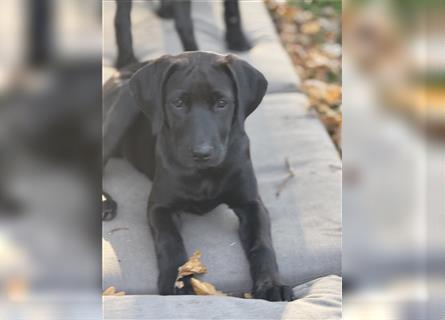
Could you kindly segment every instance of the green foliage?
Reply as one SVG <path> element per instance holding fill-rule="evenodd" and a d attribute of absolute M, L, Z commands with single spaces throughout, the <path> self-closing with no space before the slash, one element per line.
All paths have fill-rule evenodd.
<path fill-rule="evenodd" d="M 439 87 L 443 88 L 445 85 L 445 72 L 444 72 L 440 70 L 436 71 L 431 71 L 429 72 L 421 79 L 426 86 L 433 87 Z"/>
<path fill-rule="evenodd" d="M 322 11 L 323 8 L 328 7 L 332 7 L 337 13 L 341 13 L 342 7 L 342 1 L 340 0 L 287 0 L 288 4 L 292 6 L 300 7 L 306 10 L 310 11 L 316 15 L 320 15 Z"/>

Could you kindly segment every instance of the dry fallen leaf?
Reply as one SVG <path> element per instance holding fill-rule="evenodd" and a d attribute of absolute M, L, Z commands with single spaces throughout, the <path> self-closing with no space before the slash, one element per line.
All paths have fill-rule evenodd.
<path fill-rule="evenodd" d="M 178 278 L 180 278 L 189 275 L 198 274 L 202 274 L 207 272 L 207 268 L 203 265 L 201 261 L 200 262 L 201 254 L 199 250 L 194 252 L 193 256 L 189 258 L 189 259 L 185 264 L 178 268 Z"/>
<path fill-rule="evenodd" d="M 305 34 L 311 34 L 311 35 L 319 32 L 321 28 L 319 22 L 317 21 L 311 21 L 306 23 L 301 26 L 301 32 Z"/>
<path fill-rule="evenodd" d="M 112 286 L 103 291 L 103 296 L 124 296 L 125 294 L 125 292 L 124 291 L 120 291 L 118 292 L 114 286 Z"/>
<path fill-rule="evenodd" d="M 306 66 L 311 69 L 316 68 L 325 67 L 331 70 L 331 69 L 335 69 L 335 67 L 336 67 L 331 59 L 319 51 L 317 50 L 311 50 L 307 52 L 308 54 L 308 58 L 306 62 Z"/>
<path fill-rule="evenodd" d="M 253 297 L 251 293 L 244 293 L 244 298 L 247 299 L 252 299 Z"/>
<path fill-rule="evenodd" d="M 324 96 L 324 100 L 329 104 L 332 105 L 337 104 L 341 102 L 341 94 L 342 90 L 340 86 L 335 84 L 329 84 L 327 88 Z"/>
<path fill-rule="evenodd" d="M 104 289 L 103 295 L 111 295 L 115 293 L 116 291 L 115 287 L 112 286 L 110 287 L 105 290 Z"/>
<path fill-rule="evenodd" d="M 178 268 L 178 274 L 177 279 L 174 286 L 180 289 L 184 287 L 184 281 L 181 279 L 186 276 L 206 273 L 207 269 L 202 263 L 200 259 L 201 255 L 200 251 L 196 251 L 189 259 L 185 264 Z M 190 278 L 190 283 L 196 295 L 212 295 L 227 296 L 223 292 L 219 291 L 210 283 L 199 280 L 193 277 Z"/>
<path fill-rule="evenodd" d="M 320 102 L 325 102 L 331 105 L 339 104 L 341 101 L 341 86 L 334 84 L 329 84 L 319 80 L 314 79 L 310 79 L 303 82 L 303 88 L 306 93 L 310 98 L 312 104 L 320 104 Z"/>
<path fill-rule="evenodd" d="M 192 287 L 197 295 L 212 295 L 223 296 L 227 296 L 226 294 L 222 292 L 217 290 L 212 284 L 207 282 L 201 281 L 195 278 L 191 278 L 190 280 Z"/>
<path fill-rule="evenodd" d="M 287 19 L 288 20 L 293 20 L 300 12 L 300 10 L 299 9 L 295 7 L 285 6 L 279 6 L 277 10 L 279 11 L 283 18 Z"/>

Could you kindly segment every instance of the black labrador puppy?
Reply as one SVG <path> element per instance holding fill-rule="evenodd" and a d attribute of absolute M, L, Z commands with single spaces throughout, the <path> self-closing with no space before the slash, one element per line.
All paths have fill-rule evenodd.
<path fill-rule="evenodd" d="M 104 87 L 104 102 L 107 109 L 104 132 L 104 157 L 105 161 L 118 150 L 139 170 L 147 175 L 153 182 L 147 209 L 148 218 L 154 240 L 159 270 L 158 286 L 160 294 L 193 294 L 189 280 L 181 290 L 174 287 L 178 269 L 188 258 L 174 216 L 183 211 L 199 214 L 204 214 L 221 204 L 227 204 L 237 215 L 240 222 L 239 233 L 242 244 L 250 264 L 254 297 L 273 301 L 292 300 L 292 290 L 280 282 L 276 260 L 272 242 L 268 212 L 260 197 L 249 151 L 249 140 L 244 128 L 244 121 L 259 105 L 266 91 L 267 81 L 261 73 L 246 62 L 231 55 L 221 55 L 204 52 L 189 52 L 174 56 L 165 56 L 140 66 L 122 71 L 121 77 L 110 80 Z"/>
<path fill-rule="evenodd" d="M 157 14 L 164 18 L 173 18 L 175 23 L 175 28 L 180 38 L 184 51 L 197 51 L 198 47 L 194 33 L 193 22 L 191 16 L 191 0 L 161 0 L 161 4 Z M 131 26 L 131 16 L 132 0 L 116 0 L 117 8 L 114 21 L 116 40 L 118 47 L 118 55 L 116 67 L 120 68 L 137 62 L 133 49 Z M 226 40 L 228 49 L 236 51 L 245 51 L 250 49 L 250 45 L 246 38 L 242 29 L 238 0 L 224 0 L 224 15 L 226 27 Z"/>

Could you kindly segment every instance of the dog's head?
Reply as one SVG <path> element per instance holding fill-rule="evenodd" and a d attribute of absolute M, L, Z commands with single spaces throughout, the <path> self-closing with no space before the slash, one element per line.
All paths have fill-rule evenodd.
<path fill-rule="evenodd" d="M 147 64 L 135 73 L 130 81 L 130 89 L 142 111 L 150 119 L 154 135 L 163 135 L 170 144 L 169 148 L 177 162 L 186 167 L 199 168 L 217 167 L 225 158 L 232 132 L 243 132 L 244 121 L 257 107 L 261 101 L 267 89 L 267 81 L 261 73 L 246 62 L 232 55 L 225 56 L 211 53 L 199 52 L 190 52 L 174 56 L 164 56 Z M 243 130 L 235 130 L 233 126 L 238 126 Z"/>

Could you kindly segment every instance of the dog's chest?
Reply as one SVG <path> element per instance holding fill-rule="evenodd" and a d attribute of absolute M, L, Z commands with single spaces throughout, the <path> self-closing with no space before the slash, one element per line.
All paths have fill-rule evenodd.
<path fill-rule="evenodd" d="M 203 214 L 211 210 L 217 206 L 222 203 L 221 197 L 223 188 L 219 182 L 212 179 L 202 179 L 199 181 L 194 181 L 194 183 L 189 183 L 185 189 L 184 187 L 184 193 L 181 198 L 182 198 L 183 210 L 193 213 Z"/>
<path fill-rule="evenodd" d="M 221 186 L 218 182 L 213 179 L 203 178 L 191 184 L 188 190 L 190 198 L 196 201 L 203 201 L 205 202 L 217 198 L 221 192 Z"/>

